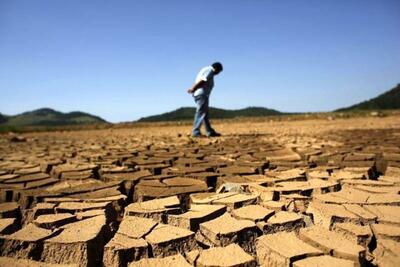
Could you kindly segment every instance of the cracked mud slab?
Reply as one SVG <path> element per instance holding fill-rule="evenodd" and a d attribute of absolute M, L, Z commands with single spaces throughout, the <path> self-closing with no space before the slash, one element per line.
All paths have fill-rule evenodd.
<path fill-rule="evenodd" d="M 191 257 L 190 261 L 193 266 L 204 267 L 221 266 L 234 267 L 254 267 L 258 265 L 255 258 L 248 254 L 239 246 L 235 244 L 231 244 L 225 247 L 216 247 L 200 251 L 192 251 L 190 257 Z"/>
<path fill-rule="evenodd" d="M 102 262 L 103 248 L 105 244 L 106 226 L 106 218 L 103 216 L 98 216 L 94 217 L 62 226 L 64 230 L 58 235 L 48 239 L 44 242 L 42 255 L 41 256 L 41 260 L 48 263 L 67 264 L 78 264 L 83 267 L 87 265 L 92 266 Z"/>
<path fill-rule="evenodd" d="M 163 198 L 133 203 L 129 205 L 125 208 L 125 216 L 134 216 L 147 218 L 151 218 L 158 222 L 166 222 L 168 214 L 181 214 L 180 200 L 175 196 Z"/>
<path fill-rule="evenodd" d="M 189 267 L 193 266 L 189 264 L 182 255 L 179 254 L 171 256 L 162 258 L 143 259 L 137 262 L 133 262 L 129 264 L 129 267 L 173 267 L 177 266 L 184 267 Z"/>
<path fill-rule="evenodd" d="M 308 257 L 308 258 L 296 261 L 293 263 L 293 267 L 310 267 L 314 266 L 335 267 L 354 267 L 354 262 L 348 260 L 336 258 L 328 255 L 322 255 L 324 256 Z"/>
<path fill-rule="evenodd" d="M 341 234 L 326 229 L 318 226 L 312 226 L 314 227 L 305 228 L 301 229 L 299 233 L 299 238 L 323 251 L 325 254 L 332 255 L 336 257 L 351 260 L 357 265 L 363 265 L 365 257 L 366 249 L 358 244 L 354 241 L 350 241 Z"/>
<path fill-rule="evenodd" d="M 199 242 L 211 247 L 218 246 L 226 246 L 233 243 L 238 243 L 245 251 L 250 253 L 254 252 L 254 242 L 257 236 L 257 230 L 256 225 L 252 222 L 248 220 L 238 220 L 232 217 L 229 213 L 225 213 L 225 214 L 213 220 L 200 224 L 200 228 L 197 233 L 196 238 Z"/>
<path fill-rule="evenodd" d="M 146 234 L 145 240 L 149 243 L 152 248 L 152 252 L 154 257 L 163 257 L 173 255 L 177 253 L 183 253 L 191 250 L 196 248 L 197 246 L 194 236 L 194 232 L 181 228 L 168 225 L 158 224 L 147 236 Z"/>
<path fill-rule="evenodd" d="M 54 235 L 58 234 L 61 231 L 54 231 L 41 228 L 38 227 L 33 224 L 29 224 L 17 232 L 10 235 L 0 236 L 0 252 L 2 256 L 6 256 L 10 257 L 30 259 L 39 259 L 41 256 L 41 252 L 43 248 L 43 243 L 45 239 L 49 238 Z"/>
<path fill-rule="evenodd" d="M 257 227 L 261 230 L 266 234 L 277 233 L 277 232 L 286 231 L 286 232 L 297 231 L 301 228 L 305 226 L 303 217 L 296 213 L 292 212 L 280 211 L 275 214 L 269 218 L 266 222 L 262 221 L 257 223 Z"/>
<path fill-rule="evenodd" d="M 290 266 L 296 259 L 306 257 L 322 255 L 322 251 L 304 242 L 295 236 L 297 235 L 293 233 L 282 232 L 274 234 L 264 235 L 258 238 L 256 242 L 257 255 L 260 266 Z"/>
<path fill-rule="evenodd" d="M 226 212 L 226 206 L 222 205 L 199 205 L 193 204 L 187 212 L 179 215 L 168 215 L 168 224 L 173 225 L 179 227 L 188 229 L 192 231 L 197 231 L 201 223 L 215 219 L 221 215 Z"/>

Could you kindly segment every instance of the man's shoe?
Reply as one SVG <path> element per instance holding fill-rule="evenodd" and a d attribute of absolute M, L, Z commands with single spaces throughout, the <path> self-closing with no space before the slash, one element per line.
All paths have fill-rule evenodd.
<path fill-rule="evenodd" d="M 195 135 L 191 135 L 192 138 L 202 138 L 207 137 L 205 135 L 201 134 L 197 134 Z"/>
<path fill-rule="evenodd" d="M 213 132 L 209 134 L 208 133 L 208 137 L 220 137 L 221 135 L 221 134 L 217 132 Z"/>

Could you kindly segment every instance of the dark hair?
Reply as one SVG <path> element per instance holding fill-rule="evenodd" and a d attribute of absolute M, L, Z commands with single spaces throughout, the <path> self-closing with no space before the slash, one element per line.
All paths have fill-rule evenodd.
<path fill-rule="evenodd" d="M 212 66 L 215 70 L 217 73 L 218 73 L 222 71 L 223 71 L 223 66 L 220 62 L 216 62 L 212 64 Z"/>

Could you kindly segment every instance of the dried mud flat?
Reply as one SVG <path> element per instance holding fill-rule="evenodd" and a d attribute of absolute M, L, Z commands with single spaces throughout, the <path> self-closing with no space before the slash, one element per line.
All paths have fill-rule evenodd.
<path fill-rule="evenodd" d="M 312 120 L 285 122 L 218 122 L 215 127 L 225 135 L 218 138 L 192 139 L 185 134 L 191 130 L 186 126 L 167 126 L 91 131 L 37 133 L 25 134 L 23 139 L 0 135 L 0 266 L 264 266 L 400 266 L 400 116 L 381 118 L 365 118 L 334 120 Z"/>

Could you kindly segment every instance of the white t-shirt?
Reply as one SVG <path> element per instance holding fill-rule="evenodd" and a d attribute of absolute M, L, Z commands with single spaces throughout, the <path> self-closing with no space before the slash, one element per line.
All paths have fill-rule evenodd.
<path fill-rule="evenodd" d="M 204 95 L 209 96 L 214 86 L 214 77 L 215 71 L 213 67 L 212 66 L 209 66 L 202 68 L 196 77 L 195 83 L 197 83 L 202 80 L 204 82 L 203 86 L 195 91 L 193 95 L 194 96 Z"/>

